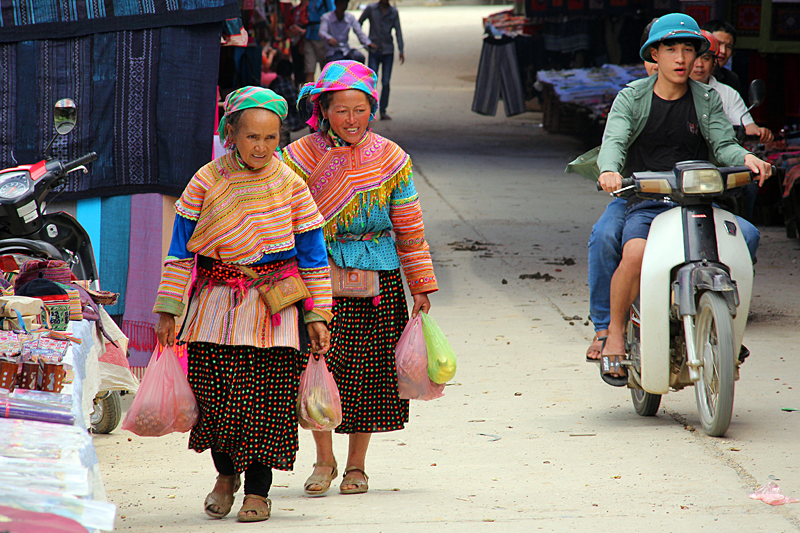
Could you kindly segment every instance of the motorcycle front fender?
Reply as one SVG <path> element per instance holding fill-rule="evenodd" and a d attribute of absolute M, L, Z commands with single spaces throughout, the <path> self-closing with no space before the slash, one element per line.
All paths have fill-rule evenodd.
<path fill-rule="evenodd" d="M 652 394 L 665 394 L 669 391 L 670 379 L 670 312 L 671 276 L 673 268 L 685 262 L 684 240 L 681 207 L 676 207 L 657 216 L 651 224 L 643 259 L 640 281 L 640 310 L 641 326 L 640 330 L 641 348 L 640 358 L 641 370 L 641 385 L 644 390 Z"/>
<path fill-rule="evenodd" d="M 753 264 L 748 248 L 741 231 L 738 220 L 734 215 L 722 209 L 714 208 L 714 216 L 719 258 L 720 262 L 727 266 L 730 271 L 730 276 L 737 288 L 739 301 L 733 323 L 734 337 L 734 353 L 738 356 L 746 326 L 752 294 L 753 278 Z"/>
<path fill-rule="evenodd" d="M 98 273 L 94 253 L 90 237 L 81 224 L 71 215 L 65 212 L 56 212 L 43 215 L 43 226 L 39 233 L 41 238 L 53 244 L 56 248 L 69 250 L 78 257 L 79 262 L 71 268 L 77 279 L 89 280 L 98 280 Z M 55 227 L 55 231 L 50 233 L 51 225 Z"/>
<path fill-rule="evenodd" d="M 669 391 L 670 375 L 670 317 L 672 272 L 674 268 L 686 262 L 681 207 L 676 207 L 657 216 L 651 225 L 643 260 L 640 280 L 641 356 L 641 385 L 644 390 L 653 394 L 665 394 Z M 753 269 L 751 258 L 737 219 L 730 213 L 721 209 L 713 208 L 719 261 L 730 270 L 731 289 L 735 288 L 738 298 L 734 322 L 734 353 L 738 354 L 746 325 L 752 291 Z"/>
<path fill-rule="evenodd" d="M 23 238 L 18 238 L 12 235 L 0 233 L 0 251 L 7 253 L 12 253 L 16 251 L 30 250 L 34 256 L 51 259 L 68 260 L 69 254 L 63 251 L 68 250 L 77 257 L 78 262 L 72 266 L 72 272 L 78 279 L 87 280 L 98 280 L 98 273 L 91 241 L 87 232 L 75 218 L 66 212 L 47 213 L 41 216 L 42 226 L 40 230 Z"/>

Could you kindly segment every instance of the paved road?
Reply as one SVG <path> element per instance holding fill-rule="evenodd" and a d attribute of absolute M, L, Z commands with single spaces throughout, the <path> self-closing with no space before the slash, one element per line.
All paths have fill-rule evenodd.
<path fill-rule="evenodd" d="M 318 500 L 302 497 L 302 484 L 315 460 L 309 432 L 301 431 L 301 448 L 294 473 L 275 473 L 273 518 L 263 527 L 290 530 L 395 532 L 530 531 L 792 531 L 800 530 L 800 504 L 774 508 L 746 498 L 752 487 L 775 475 L 785 493 L 800 497 L 800 454 L 798 445 L 800 413 L 781 412 L 780 407 L 800 407 L 797 352 L 800 293 L 796 281 L 798 246 L 785 240 L 778 228 L 766 230 L 757 271 L 753 320 L 745 340 L 753 352 L 738 381 L 734 419 L 726 439 L 711 439 L 699 433 L 692 390 L 666 396 L 657 417 L 645 419 L 634 414 L 627 391 L 602 384 L 595 366 L 583 363 L 583 353 L 593 331 L 587 326 L 586 239 L 606 201 L 585 179 L 562 174 L 565 163 L 584 148 L 572 138 L 545 134 L 534 115 L 482 117 L 469 112 L 480 49 L 481 17 L 498 9 L 490 7 L 403 8 L 407 64 L 396 67 L 390 111 L 395 120 L 378 124 L 375 130 L 399 142 L 412 155 L 440 287 L 431 314 L 446 332 L 459 357 L 459 372 L 441 400 L 412 404 L 411 419 L 405 431 L 374 436 L 367 466 L 372 488 L 366 496 L 342 496 L 334 491 Z M 148 440 L 120 431 L 95 438 L 110 499 L 119 505 L 118 531 L 230 531 L 259 527 L 206 519 L 200 504 L 214 482 L 210 456 L 187 451 L 185 434 Z M 523 280 L 518 276 L 538 272 L 556 277 L 553 281 Z M 334 440 L 338 458 L 344 462 L 347 441 L 341 436 Z M 576 260 L 574 265 L 553 265 L 566 257 Z"/>

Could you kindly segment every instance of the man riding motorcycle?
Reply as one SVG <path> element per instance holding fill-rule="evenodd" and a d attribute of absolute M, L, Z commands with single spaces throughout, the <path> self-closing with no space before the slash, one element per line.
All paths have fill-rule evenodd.
<path fill-rule="evenodd" d="M 608 328 L 610 321 L 610 288 L 612 276 L 619 264 L 622 253 L 622 236 L 627 200 L 622 198 L 615 198 L 607 207 L 605 211 L 593 228 L 589 242 L 589 272 L 588 279 L 590 290 L 590 314 L 596 334 L 586 354 L 586 361 L 597 362 L 601 356 L 602 342 L 608 334 Z M 740 217 L 736 218 L 753 259 L 759 243 L 759 232 L 753 225 Z M 655 77 L 649 81 L 655 83 L 658 68 L 649 55 L 642 55 L 648 74 Z M 649 43 L 652 26 L 662 19 L 654 19 L 645 29 L 641 42 L 642 49 Z M 633 100 L 637 107 L 627 111 L 639 114 L 637 116 L 646 119 L 647 115 L 642 115 L 644 104 L 640 95 Z M 573 171 L 575 166 L 583 163 L 587 153 L 570 163 L 567 171 Z M 637 134 L 630 136 L 627 147 L 642 132 L 640 128 Z M 700 111 L 699 105 L 695 102 L 695 113 L 708 114 Z M 640 86 L 646 79 L 628 85 L 632 88 L 636 83 Z M 683 28 L 678 20 L 678 28 Z M 652 89 L 647 94 L 652 95 Z"/>
<path fill-rule="evenodd" d="M 658 64 L 657 76 L 630 83 L 616 98 L 608 117 L 604 139 L 597 161 L 600 172 L 599 182 L 604 191 L 611 192 L 621 189 L 622 175 L 645 170 L 658 171 L 671 170 L 678 161 L 712 159 L 725 166 L 745 165 L 760 175 L 760 183 L 770 175 L 771 167 L 748 152 L 736 143 L 730 123 L 724 113 L 719 95 L 713 89 L 689 79 L 695 58 L 709 48 L 710 43 L 701 33 L 694 19 L 684 14 L 671 14 L 660 18 L 653 24 L 647 41 L 639 52 L 643 60 L 650 60 Z M 608 337 L 603 344 L 601 358 L 603 379 L 614 386 L 625 386 L 628 378 L 620 363 L 625 357 L 624 331 L 628 310 L 638 294 L 641 264 L 650 223 L 659 214 L 675 205 L 656 195 L 640 195 L 628 197 L 622 232 L 622 257 L 611 281 Z"/>

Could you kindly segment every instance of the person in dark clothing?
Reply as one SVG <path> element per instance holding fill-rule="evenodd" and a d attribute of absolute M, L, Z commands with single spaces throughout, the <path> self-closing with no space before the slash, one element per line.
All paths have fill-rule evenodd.
<path fill-rule="evenodd" d="M 380 116 L 381 120 L 391 120 L 386 111 L 388 106 L 390 90 L 390 82 L 394 58 L 394 40 L 392 34 L 394 28 L 398 48 L 400 65 L 404 63 L 404 45 L 398 12 L 396 8 L 390 5 L 388 0 L 381 0 L 366 7 L 359 18 L 361 24 L 368 20 L 370 24 L 369 31 L 369 38 L 376 45 L 376 49 L 369 52 L 369 68 L 377 74 L 380 68 L 382 69 L 381 78 L 382 87 L 379 105 Z"/>
<path fill-rule="evenodd" d="M 276 69 L 277 76 L 270 85 L 269 88 L 287 101 L 288 107 L 288 115 L 284 121 L 280 139 L 280 147 L 283 148 L 291 142 L 291 137 L 290 132 L 297 131 L 305 127 L 296 105 L 297 97 L 296 85 L 292 79 L 293 71 L 293 66 L 291 62 L 285 59 L 278 62 Z"/>
<path fill-rule="evenodd" d="M 719 42 L 720 48 L 717 58 L 719 68 L 717 70 L 714 75 L 717 80 L 731 87 L 742 95 L 742 85 L 737 74 L 731 70 L 725 67 L 733 55 L 737 33 L 735 28 L 730 24 L 721 20 L 712 20 L 703 25 L 702 29 L 711 33 Z"/>

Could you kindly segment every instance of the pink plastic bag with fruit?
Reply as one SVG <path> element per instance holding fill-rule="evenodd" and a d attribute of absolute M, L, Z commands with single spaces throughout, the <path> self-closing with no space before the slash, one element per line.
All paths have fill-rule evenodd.
<path fill-rule="evenodd" d="M 162 436 L 174 432 L 187 432 L 195 425 L 199 414 L 196 400 L 173 347 L 160 348 L 156 347 L 133 402 L 121 427 L 140 436 Z"/>
<path fill-rule="evenodd" d="M 422 313 L 420 312 L 416 317 L 411 319 L 406 326 L 396 347 L 395 353 L 399 395 L 401 399 L 431 400 L 443 396 L 444 384 L 436 384 L 431 381 L 428 374 L 428 361 L 427 350 L 422 325 Z"/>
<path fill-rule="evenodd" d="M 321 355 L 310 354 L 306 368 L 300 375 L 297 404 L 297 416 L 299 425 L 304 429 L 319 431 L 329 431 L 335 429 L 342 422 L 342 415 L 341 400 L 338 388 L 332 373 L 328 370 L 325 358 Z"/>

